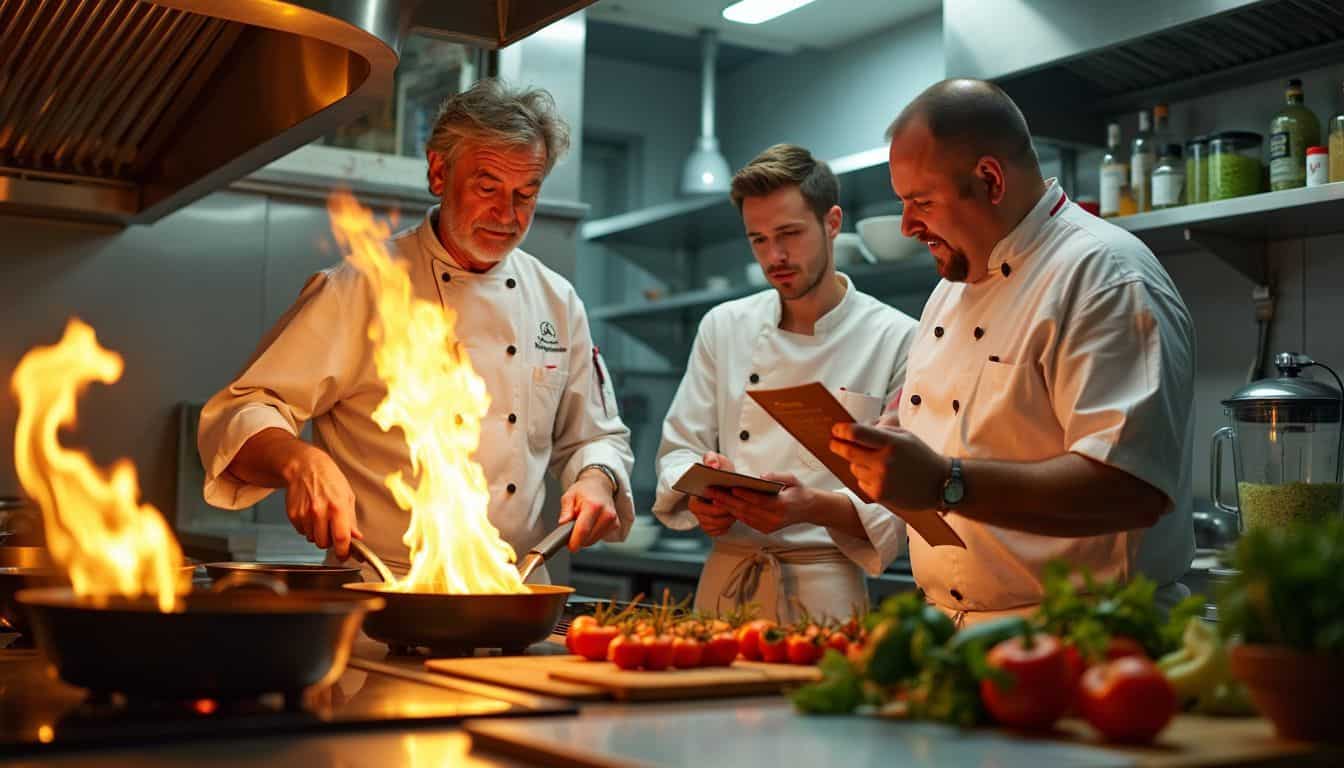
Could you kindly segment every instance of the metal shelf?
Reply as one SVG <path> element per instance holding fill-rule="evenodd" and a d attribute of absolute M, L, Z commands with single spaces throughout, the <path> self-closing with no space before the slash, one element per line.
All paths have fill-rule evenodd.
<path fill-rule="evenodd" d="M 1115 218 L 1108 220 L 1134 233 L 1156 253 L 1187 251 L 1197 249 L 1209 250 L 1225 260 L 1259 285 L 1266 281 L 1265 245 L 1268 241 L 1317 236 L 1344 232 L 1344 182 L 1266 193 Z"/>
<path fill-rule="evenodd" d="M 710 244 L 744 238 L 741 215 L 725 196 L 714 195 L 678 200 L 583 223 L 580 234 L 585 240 L 613 245 L 630 245 L 662 249 L 686 248 L 693 251 Z M 887 172 L 887 148 L 882 146 L 833 160 L 830 164 L 840 181 L 842 206 L 851 206 L 855 201 L 892 199 Z"/>

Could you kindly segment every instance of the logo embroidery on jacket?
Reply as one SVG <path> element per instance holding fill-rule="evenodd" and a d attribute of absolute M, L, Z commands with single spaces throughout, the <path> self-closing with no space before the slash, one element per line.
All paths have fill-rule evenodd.
<path fill-rule="evenodd" d="M 535 347 L 540 350 L 547 352 L 566 352 L 568 348 L 559 345 L 558 331 L 552 322 L 548 321 L 541 321 L 539 325 L 538 337 L 535 343 Z"/>

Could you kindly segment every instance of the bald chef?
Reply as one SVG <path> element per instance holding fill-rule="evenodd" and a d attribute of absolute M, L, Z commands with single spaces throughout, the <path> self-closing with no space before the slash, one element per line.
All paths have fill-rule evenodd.
<path fill-rule="evenodd" d="M 559 522 L 576 521 L 569 545 L 572 550 L 604 539 L 623 540 L 634 517 L 628 478 L 632 463 L 627 430 L 618 417 L 614 395 L 591 338 L 584 308 L 570 284 L 517 246 L 528 232 L 543 179 L 568 147 L 568 130 L 546 91 L 517 91 L 489 78 L 444 102 L 427 145 L 430 191 L 442 200 L 417 227 L 395 237 L 390 251 L 407 265 L 417 296 L 456 310 L 456 333 L 492 398 L 476 455 L 490 486 L 489 518 L 516 552 L 527 552 L 551 527 L 541 516 L 546 469 L 552 469 L 565 487 Z M 287 488 L 287 513 L 294 527 L 334 558 L 345 558 L 351 537 L 361 538 L 398 573 L 409 568 L 409 554 L 401 539 L 410 521 L 383 483 L 388 473 L 410 470 L 409 455 L 401 432 L 383 432 L 370 416 L 387 392 L 376 374 L 367 331 L 374 312 L 368 284 L 352 265 L 342 264 L 315 275 L 236 380 L 207 403 L 200 418 L 199 447 L 206 474 L 205 499 L 215 506 L 234 509 L 250 506 L 277 488 Z M 304 421 L 314 422 L 315 446 L 297 438 Z"/>

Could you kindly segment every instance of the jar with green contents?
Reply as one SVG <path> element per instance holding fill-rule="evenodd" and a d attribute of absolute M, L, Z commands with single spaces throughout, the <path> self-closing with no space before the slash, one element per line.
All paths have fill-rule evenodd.
<path fill-rule="evenodd" d="M 1221 200 L 1258 193 L 1262 190 L 1263 169 L 1261 159 L 1262 135 L 1251 132 L 1228 131 L 1212 135 L 1209 141 L 1207 180 L 1207 200 L 1212 201 Z"/>
<path fill-rule="evenodd" d="M 1209 137 L 1205 135 L 1195 137 L 1186 142 L 1185 149 L 1185 188 L 1186 204 L 1205 203 L 1208 199 L 1208 182 L 1207 169 Z"/>

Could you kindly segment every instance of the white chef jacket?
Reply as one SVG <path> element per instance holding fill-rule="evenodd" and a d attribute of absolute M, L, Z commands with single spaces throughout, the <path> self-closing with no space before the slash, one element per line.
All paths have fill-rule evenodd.
<path fill-rule="evenodd" d="M 1073 205 L 1052 178 L 1040 202 L 990 253 L 988 277 L 974 284 L 942 281 L 927 301 L 910 355 L 908 373 L 899 407 L 901 424 L 946 456 L 1029 462 L 1073 452 L 1124 471 L 1153 485 L 1168 497 L 1168 510 L 1151 529 L 1077 538 L 1053 538 L 994 527 L 951 513 L 945 518 L 967 544 L 966 549 L 930 546 L 912 530 L 909 551 L 916 580 L 934 602 L 948 611 L 1004 611 L 1040 603 L 1042 566 L 1054 558 L 1090 568 L 1100 579 L 1126 579 L 1141 572 L 1162 585 L 1172 585 L 1189 568 L 1194 548 L 1191 508 L 1194 344 L 1193 322 L 1173 282 L 1149 249 L 1131 234 Z M 967 491 L 974 493 L 974 474 L 967 474 Z"/>
<path fill-rule="evenodd" d="M 620 524 L 606 539 L 623 541 L 634 518 L 628 477 L 633 461 L 626 428 L 619 417 L 612 385 L 591 338 L 585 308 L 570 283 L 529 254 L 516 249 L 483 275 L 462 269 L 445 250 L 436 235 L 437 205 L 420 225 L 394 236 L 388 252 L 408 265 L 415 295 L 456 311 L 455 334 L 467 350 L 474 370 L 484 379 L 491 399 L 475 458 L 484 470 L 490 493 L 489 519 L 521 558 L 556 522 L 542 519 L 545 471 L 549 468 L 566 488 L 588 464 L 603 464 L 616 474 L 620 488 L 615 501 Z M 233 510 L 253 505 L 274 490 L 246 484 L 225 470 L 249 437 L 273 426 L 297 435 L 305 421 L 313 421 L 315 443 L 327 451 L 353 487 L 358 523 L 368 545 L 398 573 L 409 567 L 409 552 L 402 539 L 410 521 L 383 483 L 388 474 L 411 467 L 402 431 L 385 432 L 372 421 L 371 414 L 387 393 L 377 375 L 367 331 L 375 311 L 365 277 L 347 262 L 311 277 L 296 302 L 269 333 L 238 378 L 209 401 L 202 411 L 198 444 L 206 475 L 203 495 L 209 504 Z"/>
<path fill-rule="evenodd" d="M 696 607 L 707 610 L 733 608 L 732 601 L 723 599 L 727 581 L 747 552 L 779 552 L 784 564 L 765 569 L 756 601 L 765 616 L 793 616 L 793 607 L 783 601 L 783 592 L 793 592 L 810 614 L 843 617 L 867 601 L 863 572 L 876 576 L 900 553 L 905 534 L 904 522 L 885 508 L 861 501 L 745 393 L 749 389 L 772 389 L 819 381 L 829 388 L 858 420 L 874 421 L 899 390 L 905 374 L 905 361 L 916 323 L 912 318 L 853 288 L 849 279 L 841 275 L 846 290 L 840 303 L 816 321 L 812 336 L 780 329 L 782 305 L 777 291 L 768 290 L 712 308 L 700 324 L 686 372 L 666 417 L 657 465 L 659 482 L 653 513 L 671 529 L 688 530 L 699 524 L 687 507 L 687 496 L 671 488 L 679 477 L 710 450 L 727 456 L 739 472 L 755 475 L 771 472 L 793 473 L 804 486 L 843 492 L 855 506 L 870 540 L 864 541 L 813 524 L 796 524 L 765 535 L 740 522 L 716 540 L 699 582 Z M 836 555 L 827 562 L 789 563 L 791 550 Z"/>

